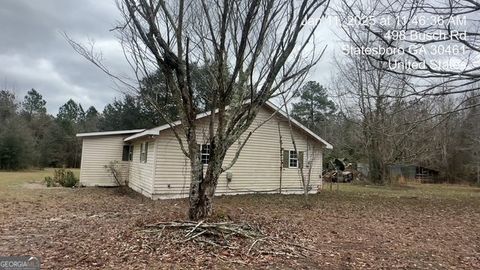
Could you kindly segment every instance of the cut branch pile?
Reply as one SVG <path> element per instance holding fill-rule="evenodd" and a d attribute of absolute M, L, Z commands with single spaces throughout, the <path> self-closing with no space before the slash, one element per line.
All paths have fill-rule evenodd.
<path fill-rule="evenodd" d="M 184 242 L 195 240 L 201 236 L 211 238 L 216 241 L 208 243 L 221 246 L 225 244 L 227 240 L 233 237 L 237 237 L 255 239 L 263 237 L 262 231 L 248 224 L 237 224 L 230 222 L 206 223 L 203 220 L 197 223 L 188 221 L 184 221 L 182 222 L 160 222 L 155 224 L 145 225 L 146 230 L 151 232 L 158 230 L 162 231 L 167 228 L 170 229 L 178 229 L 185 230 L 184 239 L 179 241 Z"/>
<path fill-rule="evenodd" d="M 153 233 L 162 235 L 166 229 L 175 231 L 180 233 L 173 237 L 176 244 L 190 242 L 207 244 L 219 248 L 239 250 L 240 249 L 245 251 L 244 255 L 252 255 L 255 253 L 259 255 L 275 255 L 298 256 L 305 257 L 304 251 L 308 251 L 315 252 L 315 250 L 296 243 L 291 243 L 278 238 L 271 237 L 263 233 L 259 227 L 244 223 L 240 224 L 229 222 L 220 222 L 210 223 L 203 221 L 198 222 L 184 221 L 176 221 L 172 222 L 161 222 L 145 225 L 143 231 L 147 233 Z M 238 239 L 243 245 L 239 246 Z M 243 240 L 249 240 L 246 244 Z"/>

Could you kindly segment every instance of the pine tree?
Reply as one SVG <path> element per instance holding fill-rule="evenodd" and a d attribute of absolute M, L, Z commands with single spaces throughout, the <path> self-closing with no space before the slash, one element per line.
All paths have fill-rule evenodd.
<path fill-rule="evenodd" d="M 335 104 L 329 99 L 325 88 L 317 82 L 313 81 L 309 81 L 301 88 L 299 95 L 299 101 L 293 104 L 292 115 L 309 128 L 322 135 L 322 133 L 326 133 L 324 128 L 327 124 L 326 121 L 335 113 L 336 109 Z"/>

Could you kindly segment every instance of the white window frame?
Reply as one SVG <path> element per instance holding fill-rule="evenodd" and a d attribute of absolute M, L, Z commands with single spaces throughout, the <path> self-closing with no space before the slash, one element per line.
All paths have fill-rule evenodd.
<path fill-rule="evenodd" d="M 149 143 L 147 142 L 143 142 L 145 143 L 141 143 L 140 154 L 140 162 L 143 163 L 147 163 L 148 159 L 148 147 Z"/>
<path fill-rule="evenodd" d="M 130 147 L 128 157 L 129 161 L 133 161 L 134 145 L 130 145 Z"/>
<path fill-rule="evenodd" d="M 203 165 L 207 165 L 209 161 L 210 157 L 210 144 L 201 144 L 200 151 L 200 158 L 201 162 Z M 207 148 L 207 152 L 205 154 L 204 152 L 204 148 Z"/>
<path fill-rule="evenodd" d="M 297 152 L 294 150 L 290 150 L 289 153 L 289 162 L 288 167 L 291 168 L 298 168 L 299 166 L 298 152 Z M 292 166 L 292 161 L 296 161 L 296 166 Z M 296 155 L 294 156 L 296 157 L 292 157 L 292 154 Z"/>

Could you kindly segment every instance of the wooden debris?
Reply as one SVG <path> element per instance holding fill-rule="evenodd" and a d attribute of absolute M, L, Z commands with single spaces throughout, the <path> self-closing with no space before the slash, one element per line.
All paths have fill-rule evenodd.
<path fill-rule="evenodd" d="M 289 243 L 283 240 L 268 236 L 262 233 L 259 228 L 256 228 L 248 224 L 239 224 L 231 222 L 222 222 L 208 223 L 203 220 L 199 222 L 183 221 L 161 222 L 145 225 L 143 231 L 151 233 L 158 232 L 162 232 L 166 229 L 186 231 L 175 243 L 184 243 L 192 241 L 198 243 L 207 244 L 217 248 L 235 249 L 239 248 L 230 245 L 229 241 L 233 241 L 237 238 L 252 240 L 246 253 L 247 257 L 252 254 L 256 245 L 258 250 L 257 254 L 261 255 L 265 254 L 284 255 L 299 257 L 305 257 L 304 251 L 315 251 L 311 249 L 295 243 Z M 259 247 L 258 242 L 266 243 L 263 247 Z"/>

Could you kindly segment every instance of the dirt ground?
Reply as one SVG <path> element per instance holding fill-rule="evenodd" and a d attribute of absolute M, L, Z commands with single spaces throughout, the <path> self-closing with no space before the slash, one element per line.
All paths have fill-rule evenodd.
<path fill-rule="evenodd" d="M 227 220 L 259 227 L 266 235 L 292 246 L 271 247 L 268 243 L 247 239 L 233 240 L 222 247 L 191 241 L 177 241 L 180 231 L 167 229 L 159 231 L 145 231 L 145 225 L 165 221 L 184 220 L 187 207 L 187 200 L 152 201 L 132 192 L 125 195 L 112 188 L 44 188 L 40 180 L 51 172 L 0 173 L 0 255 L 33 255 L 41 257 L 42 269 L 152 269 L 175 268 L 262 269 L 266 268 L 283 269 L 383 269 L 387 268 L 414 269 L 480 269 L 480 188 L 445 185 L 416 185 L 393 188 L 349 185 L 341 185 L 338 191 L 327 189 L 309 197 L 310 208 L 304 207 L 302 196 L 284 195 L 253 195 L 220 197 L 216 199 L 216 220 Z"/>

